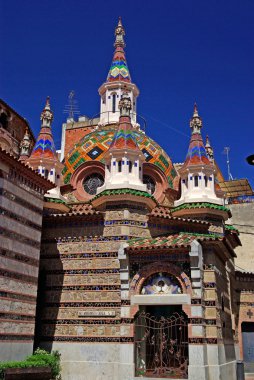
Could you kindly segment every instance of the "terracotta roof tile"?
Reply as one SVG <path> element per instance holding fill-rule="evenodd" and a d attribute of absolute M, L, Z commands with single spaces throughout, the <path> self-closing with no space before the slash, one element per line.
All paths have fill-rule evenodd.
<path fill-rule="evenodd" d="M 147 249 L 145 250 L 158 249 L 164 249 L 176 247 L 189 247 L 191 243 L 195 240 L 203 241 L 206 240 L 221 240 L 224 238 L 218 235 L 212 234 L 208 234 L 186 233 L 178 233 L 180 234 L 175 234 L 167 236 L 163 236 L 155 238 L 149 239 L 150 238 L 145 238 L 133 239 L 128 242 L 129 244 L 128 250 L 140 250 Z"/>
<path fill-rule="evenodd" d="M 68 205 L 71 206 L 71 209 L 69 213 L 55 214 L 53 215 L 56 216 L 73 216 L 78 215 L 76 216 L 85 215 L 91 215 L 89 216 L 96 215 L 102 215 L 101 213 L 93 208 L 91 204 L 85 203 L 81 203 L 79 204 Z"/>

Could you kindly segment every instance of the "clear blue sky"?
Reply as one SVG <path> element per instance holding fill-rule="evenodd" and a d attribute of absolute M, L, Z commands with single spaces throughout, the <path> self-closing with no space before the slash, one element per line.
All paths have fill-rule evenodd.
<path fill-rule="evenodd" d="M 208 133 L 215 150 L 215 158 L 226 176 L 226 157 L 222 154 L 224 146 L 230 146 L 231 172 L 235 178 L 248 177 L 254 187 L 254 168 L 246 164 L 245 157 L 254 152 L 254 0 L 248 0 L 176 0 L 130 0 L 126 1 L 96 0 L 42 0 L 0 0 L 0 33 L 1 37 L 0 95 L 7 103 L 28 120 L 35 134 L 39 132 L 41 112 L 48 94 L 51 98 L 51 103 L 54 113 L 53 127 L 56 145 L 60 148 L 61 125 L 66 116 L 63 112 L 70 90 L 75 90 L 81 114 L 92 116 L 99 112 L 98 88 L 106 78 L 113 54 L 114 28 L 120 14 L 126 31 L 126 55 L 132 79 L 140 89 L 138 112 L 146 118 L 148 124 L 147 133 L 163 147 L 175 162 L 183 162 L 187 151 L 190 131 L 189 122 L 195 100 L 203 120 L 203 138 Z"/>

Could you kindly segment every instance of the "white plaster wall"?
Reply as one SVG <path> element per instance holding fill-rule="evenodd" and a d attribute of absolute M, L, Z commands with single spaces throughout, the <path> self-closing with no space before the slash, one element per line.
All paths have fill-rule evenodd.
<path fill-rule="evenodd" d="M 28 343 L 22 342 L 23 343 L 5 342 L 0 342 L 0 361 L 9 361 L 10 359 L 14 361 L 18 361 L 22 360 L 26 358 L 26 356 L 31 355 L 33 351 L 33 344 L 32 342 Z"/>
<path fill-rule="evenodd" d="M 68 343 L 54 342 L 52 346 L 52 350 L 58 350 L 61 354 L 62 380 L 133 380 L 134 376 L 134 352 L 132 344 L 99 343 Z M 45 342 L 40 345 L 41 347 L 48 349 L 50 348 L 50 344 Z"/>

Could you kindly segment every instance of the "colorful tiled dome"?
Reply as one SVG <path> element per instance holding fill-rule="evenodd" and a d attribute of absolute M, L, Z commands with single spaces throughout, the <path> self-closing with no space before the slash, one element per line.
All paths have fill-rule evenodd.
<path fill-rule="evenodd" d="M 69 183 L 71 176 L 78 167 L 82 164 L 89 161 L 94 160 L 104 163 L 104 156 L 111 144 L 118 126 L 105 126 L 96 131 L 92 132 L 81 139 L 69 153 L 65 160 L 65 165 L 62 173 L 65 185 Z M 148 163 L 153 164 L 160 168 L 165 175 L 168 181 L 169 187 L 173 188 L 173 181 L 177 174 L 169 157 L 163 149 L 153 140 L 146 135 L 142 131 L 134 130 L 134 134 L 139 148 L 143 153 Z"/>

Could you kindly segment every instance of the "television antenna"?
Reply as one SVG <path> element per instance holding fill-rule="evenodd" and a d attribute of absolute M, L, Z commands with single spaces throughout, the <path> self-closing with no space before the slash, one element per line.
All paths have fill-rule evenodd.
<path fill-rule="evenodd" d="M 65 106 L 63 113 L 67 113 L 69 119 L 73 119 L 74 121 L 74 115 L 79 115 L 80 113 L 79 109 L 78 108 L 78 103 L 76 99 L 75 98 L 75 93 L 73 89 L 72 91 L 70 91 L 68 98 L 68 104 L 66 105 Z"/>
<path fill-rule="evenodd" d="M 224 147 L 223 155 L 224 154 L 225 154 L 227 159 L 226 163 L 227 162 L 228 175 L 228 179 L 229 181 L 234 179 L 233 178 L 233 177 L 230 171 L 230 164 L 229 155 L 230 147 Z"/>

